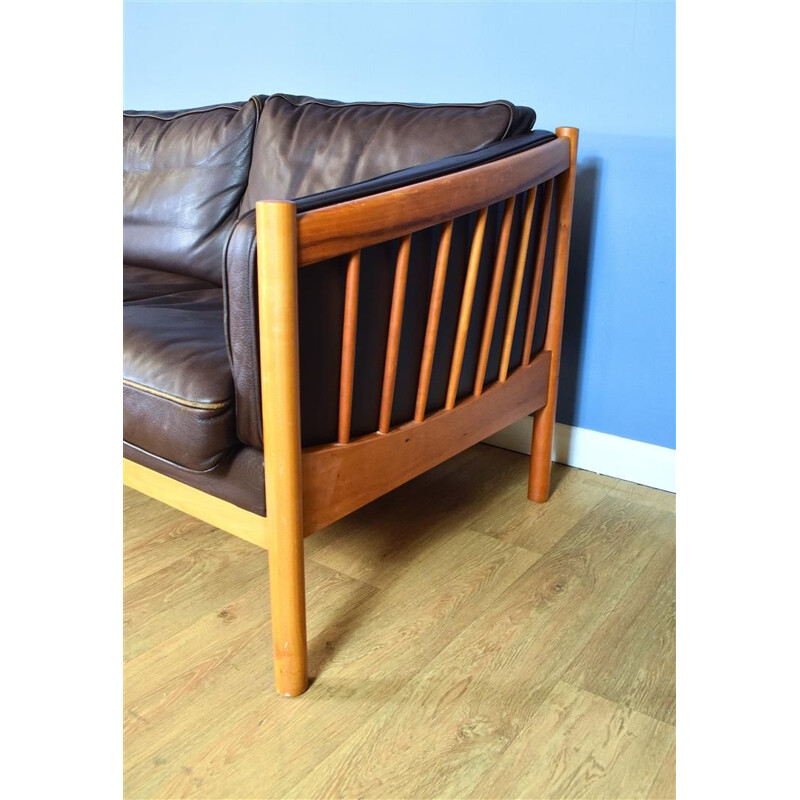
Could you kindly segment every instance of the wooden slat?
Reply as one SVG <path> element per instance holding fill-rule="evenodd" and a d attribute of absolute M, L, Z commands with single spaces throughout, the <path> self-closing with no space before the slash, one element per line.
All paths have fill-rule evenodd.
<path fill-rule="evenodd" d="M 398 426 L 387 434 L 375 433 L 354 440 L 345 447 L 336 444 L 307 448 L 303 452 L 303 471 L 305 535 L 309 535 L 482 440 L 520 418 L 543 406 L 547 401 L 547 383 L 550 372 L 550 353 L 544 350 L 528 367 L 518 370 L 504 384 L 496 383 L 478 397 L 470 396 L 452 410 L 441 409 L 422 422 L 411 422 Z"/>
<path fill-rule="evenodd" d="M 445 408 L 452 409 L 455 405 L 471 315 L 478 272 L 483 244 L 488 208 L 484 208 L 479 211 L 473 236 L 459 317 L 447 392 Z"/>
<path fill-rule="evenodd" d="M 489 298 L 488 298 L 486 314 L 474 386 L 474 392 L 476 396 L 482 393 L 495 325 L 497 310 L 504 273 L 514 209 L 515 205 L 515 196 L 506 200 L 502 221 Z"/>
<path fill-rule="evenodd" d="M 411 236 L 407 235 L 401 241 L 397 258 L 386 353 L 383 380 L 379 424 L 379 432 L 384 433 L 388 432 L 391 422 L 391 416 L 398 358 L 404 306 L 405 299 Z"/>
<path fill-rule="evenodd" d="M 522 355 L 522 365 L 530 363 L 531 353 L 542 280 L 544 261 L 546 252 L 553 193 L 553 179 L 546 183 L 544 206 L 538 238 L 533 280 Z"/>
<path fill-rule="evenodd" d="M 360 263 L 360 250 L 352 253 L 348 263 L 346 283 L 340 379 L 338 435 L 338 443 L 347 443 L 350 439 L 350 434 L 356 338 Z"/>
<path fill-rule="evenodd" d="M 367 197 L 304 213 L 298 216 L 298 263 L 301 267 L 411 233 L 472 212 L 520 193 L 566 170 L 569 165 L 569 148 L 565 141 L 557 139 L 518 154 L 449 175 Z"/>
<path fill-rule="evenodd" d="M 509 303 L 509 307 L 498 379 L 502 382 L 507 378 L 513 341 L 515 332 L 528 249 L 533 216 L 536 200 L 538 187 L 535 186 L 526 193 L 526 200 L 519 240 L 516 268 Z"/>
<path fill-rule="evenodd" d="M 440 319 L 448 263 L 453 229 L 453 220 L 448 220 L 443 226 L 438 251 L 430 302 L 423 349 L 415 411 L 415 420 L 419 422 L 424 419 L 428 396 L 432 368 Z"/>

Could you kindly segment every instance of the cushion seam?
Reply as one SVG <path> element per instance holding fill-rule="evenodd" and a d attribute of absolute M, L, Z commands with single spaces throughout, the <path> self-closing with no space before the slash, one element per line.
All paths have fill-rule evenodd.
<path fill-rule="evenodd" d="M 129 379 L 123 378 L 123 385 L 170 401 L 186 407 L 204 410 L 219 410 L 230 406 L 231 400 L 221 401 L 194 401 L 186 399 Z"/>
<path fill-rule="evenodd" d="M 514 106 L 508 101 L 502 100 L 488 101 L 481 103 L 441 103 L 419 104 L 396 102 L 363 101 L 345 102 L 339 103 L 312 98 L 297 102 L 293 100 L 287 95 L 278 93 L 269 97 L 278 97 L 298 108 L 305 105 L 315 104 L 334 109 L 354 106 L 377 107 L 383 107 L 387 106 L 407 108 L 414 110 L 422 110 L 432 108 L 488 108 L 499 105 L 505 107 L 509 116 L 507 125 L 500 139 L 501 142 L 509 133 L 514 119 Z"/>
<path fill-rule="evenodd" d="M 237 112 L 243 110 L 244 106 L 238 107 L 234 105 L 222 104 L 198 109 L 187 110 L 180 113 L 175 113 L 171 116 L 161 116 L 157 113 L 151 112 L 123 111 L 123 116 L 131 118 L 151 118 L 167 122 L 184 117 L 189 115 L 206 113 L 217 110 L 224 109 L 232 110 Z M 166 114 L 172 112 L 162 112 Z"/>
<path fill-rule="evenodd" d="M 205 469 L 199 470 L 188 467 L 170 459 L 158 455 L 150 450 L 144 448 L 134 444 L 123 437 L 123 444 L 147 455 L 153 458 L 188 472 L 198 474 L 204 474 L 212 472 L 219 467 L 227 454 L 232 448 L 229 448 L 218 456 L 215 456 L 215 460 L 213 464 Z"/>

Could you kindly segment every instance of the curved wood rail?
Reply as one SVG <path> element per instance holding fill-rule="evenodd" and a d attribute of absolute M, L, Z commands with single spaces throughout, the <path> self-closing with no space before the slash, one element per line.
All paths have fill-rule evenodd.
<path fill-rule="evenodd" d="M 298 215 L 298 265 L 302 267 L 402 236 L 481 209 L 520 193 L 567 170 L 570 164 L 569 143 L 562 137 L 526 151 L 449 175 L 401 188 L 311 211 Z"/>
<path fill-rule="evenodd" d="M 303 449 L 303 505 L 304 535 L 309 535 L 507 426 L 516 420 L 544 406 L 547 401 L 551 358 L 550 351 L 543 351 L 527 366 L 517 370 L 503 383 L 497 382 L 480 395 L 471 396 L 450 410 L 442 409 L 420 422 L 413 421 L 397 427 L 386 433 L 373 433 L 353 440 L 347 445 L 331 444 Z"/>

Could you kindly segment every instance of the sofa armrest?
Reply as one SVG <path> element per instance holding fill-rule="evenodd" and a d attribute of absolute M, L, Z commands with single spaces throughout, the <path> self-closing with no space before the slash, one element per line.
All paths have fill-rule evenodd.
<path fill-rule="evenodd" d="M 256 239 L 255 214 L 254 210 L 242 216 L 235 225 L 226 245 L 223 268 L 224 321 L 229 360 L 231 365 L 235 394 L 237 435 L 243 443 L 259 448 L 263 447 L 261 415 L 258 338 Z"/>
<path fill-rule="evenodd" d="M 237 433 L 243 443 L 256 447 L 263 447 L 261 418 L 258 340 L 256 240 L 255 211 L 249 211 L 239 219 L 227 243 L 223 273 L 226 336 L 235 389 Z M 296 200 L 297 212 L 302 213 L 397 189 L 448 175 L 515 155 L 556 139 L 555 135 L 547 131 L 533 131 L 478 150 L 449 157 L 371 179 L 360 183 L 323 192 Z"/>

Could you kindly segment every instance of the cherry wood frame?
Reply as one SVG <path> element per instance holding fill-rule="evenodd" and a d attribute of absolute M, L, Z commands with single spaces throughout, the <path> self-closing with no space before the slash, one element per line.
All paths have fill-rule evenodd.
<path fill-rule="evenodd" d="M 259 337 L 262 397 L 270 398 L 262 409 L 267 517 L 261 517 L 123 458 L 123 483 L 269 550 L 275 687 L 282 696 L 298 696 L 308 687 L 303 548 L 302 539 L 528 414 L 534 413 L 528 497 L 540 503 L 548 498 L 574 192 L 578 129 L 557 128 L 556 139 L 533 149 L 450 175 L 298 215 L 292 202 L 266 200 L 256 205 Z M 302 449 L 300 437 L 297 270 L 343 254 L 348 256 L 340 380 L 338 439 L 335 443 Z M 390 316 L 378 431 L 351 440 L 350 429 L 361 248 L 395 239 L 400 240 Z M 395 427 L 390 425 L 412 233 L 443 223 L 425 335 L 414 420 Z M 426 406 L 454 218 L 477 211 L 444 408 L 426 416 Z M 459 401 L 456 396 L 472 307 L 488 206 L 505 200 L 473 394 Z M 524 202 L 498 380 L 488 388 L 484 384 L 487 359 L 496 317 L 515 203 Z M 553 196 L 556 200 L 555 254 L 544 349 L 530 359 Z M 535 247 L 534 274 L 526 322 L 522 363 L 510 372 L 509 361 L 529 246 Z M 541 202 L 544 210 L 538 237 L 532 230 L 534 207 Z"/>

